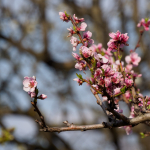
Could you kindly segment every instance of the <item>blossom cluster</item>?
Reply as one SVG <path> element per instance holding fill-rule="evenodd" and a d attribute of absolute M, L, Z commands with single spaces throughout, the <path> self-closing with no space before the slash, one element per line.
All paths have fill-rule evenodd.
<path fill-rule="evenodd" d="M 143 26 L 145 31 L 148 31 L 149 29 L 150 23 L 150 19 L 146 18 L 147 19 L 141 19 L 141 20 L 137 25 L 137 27 L 139 27 Z"/>
<path fill-rule="evenodd" d="M 37 84 L 38 84 L 36 80 L 35 76 L 31 77 L 24 77 L 23 84 L 24 87 L 23 88 L 24 91 L 28 92 L 29 96 L 32 98 L 34 98 L 43 100 L 48 97 L 46 96 L 48 95 L 42 94 L 40 96 L 36 96 L 38 95 Z"/>
<path fill-rule="evenodd" d="M 102 95 L 104 101 L 108 101 L 109 104 L 112 103 L 112 97 L 114 98 L 114 102 L 115 106 L 114 108 L 117 112 L 122 113 L 122 110 L 119 109 L 118 99 L 124 94 L 125 97 L 128 103 L 132 100 L 131 89 L 135 82 L 136 78 L 141 77 L 142 75 L 134 72 L 133 68 L 139 65 L 141 59 L 135 51 L 131 50 L 129 55 L 125 57 L 126 65 L 121 59 L 122 56 L 120 54 L 124 46 L 128 46 L 127 41 L 128 43 L 129 36 L 127 36 L 127 33 L 123 34 L 119 31 L 115 33 L 110 33 L 109 35 L 111 38 L 107 44 L 108 48 L 107 49 L 103 48 L 102 44 L 100 42 L 98 45 L 94 44 L 94 40 L 92 38 L 91 40 L 92 34 L 90 31 L 85 31 L 87 24 L 83 22 L 84 18 L 79 19 L 73 15 L 73 18 L 66 13 L 60 12 L 59 14 L 61 19 L 65 22 L 64 14 L 69 18 L 68 20 L 72 22 L 73 26 L 68 29 L 69 33 L 68 37 L 72 37 L 70 41 L 73 47 L 73 51 L 76 51 L 76 47 L 80 44 L 79 50 L 80 56 L 76 53 L 71 53 L 76 60 L 75 68 L 81 70 L 79 71 L 84 71 L 88 69 L 91 71 L 91 77 L 87 79 L 83 79 L 82 75 L 76 75 L 79 77 L 74 79 L 76 81 L 81 85 L 85 82 L 93 88 L 94 92 Z M 147 31 L 150 24 L 150 20 L 146 21 L 142 19 L 138 25 L 138 27 L 143 26 Z M 150 110 L 150 98 L 146 97 L 144 100 L 146 109 Z M 131 107 L 131 113 L 130 118 L 135 117 L 134 112 L 134 107 Z M 129 125 L 125 127 L 128 135 L 131 130 Z M 141 100 L 139 97 L 139 106 L 144 107 Z M 78 35 L 79 39 L 76 37 L 73 35 Z M 82 34 L 79 32 L 83 32 Z"/>

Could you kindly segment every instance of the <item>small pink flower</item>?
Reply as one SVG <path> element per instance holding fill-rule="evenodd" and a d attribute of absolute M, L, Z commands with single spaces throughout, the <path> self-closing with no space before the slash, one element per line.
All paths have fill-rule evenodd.
<path fill-rule="evenodd" d="M 47 95 L 43 94 L 42 93 L 39 97 L 39 99 L 42 99 L 43 100 L 47 98 Z"/>
<path fill-rule="evenodd" d="M 89 50 L 90 49 L 85 46 L 81 46 L 80 49 L 81 52 L 84 57 L 87 58 L 91 56 L 91 51 Z"/>
<path fill-rule="evenodd" d="M 80 27 L 76 29 L 79 31 L 85 31 L 85 30 L 87 26 L 88 25 L 84 22 L 82 23 L 81 23 Z"/>
<path fill-rule="evenodd" d="M 78 44 L 78 39 L 76 37 L 72 36 L 70 41 L 73 46 L 73 51 L 76 51 L 76 48 Z"/>
<path fill-rule="evenodd" d="M 127 87 L 130 86 L 132 86 L 133 82 L 133 80 L 128 78 L 125 78 L 125 82 Z"/>
<path fill-rule="evenodd" d="M 73 17 L 76 23 L 78 24 L 79 22 L 83 22 L 84 20 L 84 18 L 79 18 L 75 16 L 75 15 L 74 13 Z"/>
<path fill-rule="evenodd" d="M 81 70 L 79 71 L 86 70 L 86 62 L 83 60 L 80 61 L 75 64 L 75 68 Z"/>
<path fill-rule="evenodd" d="M 79 54 L 74 53 L 72 53 L 73 57 L 79 61 L 83 59 L 78 55 Z"/>
<path fill-rule="evenodd" d="M 34 92 L 35 90 L 36 85 L 37 87 L 37 82 L 34 76 L 32 77 L 24 77 L 23 84 L 24 85 L 23 90 L 27 92 Z"/>
<path fill-rule="evenodd" d="M 132 53 L 128 56 L 125 57 L 125 59 L 128 64 L 131 63 L 135 66 L 139 66 L 138 65 L 141 60 L 140 56 L 139 58 L 138 55 L 138 54 L 134 52 Z"/>
<path fill-rule="evenodd" d="M 106 44 L 108 45 L 108 49 L 109 51 L 113 51 L 113 52 L 117 51 L 118 47 L 118 43 L 120 46 L 121 49 L 124 45 L 127 45 L 126 41 L 127 42 L 129 38 L 127 35 L 127 33 L 123 34 L 122 34 L 118 31 L 115 33 L 109 33 L 109 36 L 113 39 L 109 39 L 111 40 Z"/>
<path fill-rule="evenodd" d="M 95 72 L 94 74 L 94 78 L 100 77 L 102 75 L 102 71 L 99 67 Z"/>
<path fill-rule="evenodd" d="M 60 18 L 61 19 L 66 22 L 68 22 L 70 20 L 66 15 L 64 12 L 59 12 Z"/>
<path fill-rule="evenodd" d="M 28 92 L 28 94 L 29 94 L 31 98 L 35 98 L 36 97 L 36 93 L 32 92 Z"/>
<path fill-rule="evenodd" d="M 125 95 L 126 99 L 129 99 L 131 95 L 130 92 L 131 91 L 126 91 Z"/>
<path fill-rule="evenodd" d="M 68 32 L 69 30 L 69 35 L 66 37 L 69 37 L 73 35 L 75 33 L 73 29 L 71 28 L 73 27 L 67 28 Z"/>
<path fill-rule="evenodd" d="M 121 88 L 117 88 L 115 89 L 114 90 L 114 95 L 119 94 L 121 92 L 120 89 Z"/>
<path fill-rule="evenodd" d="M 129 118 L 134 118 L 135 117 L 134 110 L 134 106 L 131 106 L 131 110 Z"/>
<path fill-rule="evenodd" d="M 97 54 L 95 51 L 94 56 L 94 58 L 99 61 L 103 63 L 107 63 L 108 61 L 108 59 L 104 56 L 100 55 L 102 54 Z"/>
<path fill-rule="evenodd" d="M 92 35 L 93 34 L 89 31 L 85 32 L 83 34 L 83 39 L 87 40 L 89 44 L 93 44 L 94 42 L 94 40 L 90 39 Z"/>
<path fill-rule="evenodd" d="M 137 24 L 137 27 L 140 27 L 143 26 L 146 32 L 147 31 L 149 30 L 150 22 L 150 18 L 149 20 L 147 19 L 143 19 L 142 17 L 141 21 Z"/>
<path fill-rule="evenodd" d="M 122 127 L 125 129 L 127 135 L 130 135 L 128 134 L 132 133 L 132 131 L 131 126 L 126 126 Z"/>
<path fill-rule="evenodd" d="M 83 81 L 78 78 L 77 78 L 73 79 L 73 80 L 78 82 L 80 86 L 81 84 L 82 86 Z"/>

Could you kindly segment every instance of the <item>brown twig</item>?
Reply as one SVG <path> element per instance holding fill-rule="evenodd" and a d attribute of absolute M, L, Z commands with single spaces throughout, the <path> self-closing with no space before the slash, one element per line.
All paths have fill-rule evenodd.
<path fill-rule="evenodd" d="M 41 120 L 42 124 L 40 124 L 38 120 L 34 120 L 43 128 L 46 128 L 47 127 L 44 120 L 44 117 L 41 113 L 37 106 L 37 103 L 36 102 L 32 102 L 31 100 L 31 104 L 32 104 L 34 108 L 34 112 L 35 110 L 38 114 Z"/>
<path fill-rule="evenodd" d="M 140 36 L 138 41 L 133 51 L 135 52 L 136 50 L 139 46 L 139 44 L 141 40 L 142 36 L 144 32 L 144 29 L 140 31 Z"/>
<path fill-rule="evenodd" d="M 97 104 L 100 105 L 106 115 L 108 115 L 108 113 L 103 103 L 102 102 L 102 101 L 98 95 L 99 94 L 94 94 L 94 91 L 91 89 L 93 88 L 90 89 L 93 94 L 97 100 Z"/>
<path fill-rule="evenodd" d="M 96 129 L 107 128 L 118 127 L 131 125 L 134 126 L 138 125 L 138 124 L 146 121 L 150 121 L 150 113 L 145 113 L 147 114 L 141 115 L 140 116 L 130 119 L 129 118 L 129 123 L 125 122 L 122 120 L 116 120 L 116 122 L 104 122 L 101 124 L 85 125 L 77 125 L 71 124 L 69 123 L 68 125 L 68 121 L 65 121 L 65 125 L 66 123 L 68 127 L 47 127 L 46 129 L 44 128 L 39 130 L 42 132 L 57 132 L 59 133 L 65 131 L 83 131 Z"/>

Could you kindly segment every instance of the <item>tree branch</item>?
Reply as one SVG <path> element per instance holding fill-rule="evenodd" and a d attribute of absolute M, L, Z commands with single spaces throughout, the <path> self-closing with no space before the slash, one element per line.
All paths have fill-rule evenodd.
<path fill-rule="evenodd" d="M 64 121 L 63 123 L 64 123 L 69 127 L 49 127 L 41 129 L 39 130 L 42 132 L 57 132 L 59 133 L 65 131 L 83 131 L 97 129 L 107 128 L 118 127 L 131 125 L 134 126 L 140 124 L 138 123 L 142 123 L 146 121 L 150 121 L 150 113 L 146 113 L 146 114 L 130 119 L 129 118 L 129 123 L 127 123 L 122 120 L 116 120 L 116 122 L 104 122 L 101 124 L 85 125 L 76 125 L 68 123 L 68 121 Z"/>

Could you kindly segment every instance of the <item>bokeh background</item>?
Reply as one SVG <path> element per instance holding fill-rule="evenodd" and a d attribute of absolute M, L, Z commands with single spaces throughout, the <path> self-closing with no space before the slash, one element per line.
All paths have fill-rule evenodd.
<path fill-rule="evenodd" d="M 67 119 L 70 123 L 79 124 L 94 124 L 104 122 L 106 118 L 100 107 L 96 103 L 96 99 L 90 92 L 90 88 L 86 85 L 79 86 L 73 80 L 77 76 L 74 74 L 80 72 L 74 68 L 75 61 L 72 55 L 72 47 L 70 43 L 70 38 L 66 38 L 68 33 L 67 29 L 73 25 L 66 23 L 59 19 L 58 11 L 65 11 L 69 14 L 84 18 L 88 25 L 87 29 L 93 33 L 92 37 L 95 41 L 95 44 L 102 43 L 106 49 L 109 38 L 108 33 L 117 31 L 118 30 L 129 35 L 129 45 L 124 51 L 123 56 L 130 53 L 128 52 L 135 47 L 139 36 L 139 30 L 136 26 L 141 18 L 150 17 L 150 0 L 0 0 L 0 82 L 0 128 L 15 128 L 13 140 L 4 144 L 0 145 L 0 150 L 93 150 L 149 150 L 150 148 L 150 137 L 141 139 L 139 132 L 149 130 L 147 126 L 141 125 L 134 127 L 132 134 L 127 136 L 123 128 L 94 130 L 83 132 L 79 131 L 56 133 L 47 133 L 39 132 L 39 127 L 34 120 L 39 119 L 37 115 L 34 111 L 30 103 L 31 99 L 23 89 L 22 81 L 25 76 L 36 76 L 38 83 L 40 94 L 44 93 L 49 97 L 43 101 L 38 100 L 38 106 L 45 118 L 46 122 L 49 126 L 63 126 L 63 121 Z M 141 47 L 137 49 L 137 53 L 141 56 L 142 60 L 139 66 L 135 68 L 135 71 L 143 74 L 142 78 L 137 80 L 137 86 L 140 88 L 143 95 L 150 95 L 150 31 L 144 33 L 141 44 Z M 125 115 L 129 116 L 129 109 L 126 104 L 120 101 L 120 105 L 123 110 Z"/>

